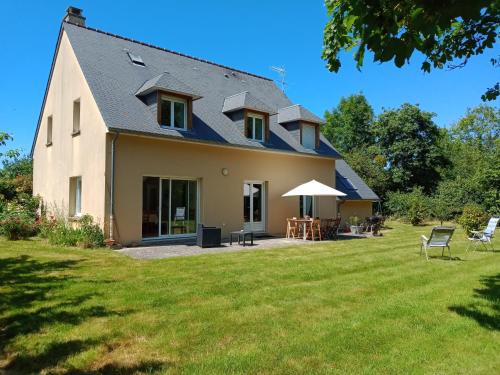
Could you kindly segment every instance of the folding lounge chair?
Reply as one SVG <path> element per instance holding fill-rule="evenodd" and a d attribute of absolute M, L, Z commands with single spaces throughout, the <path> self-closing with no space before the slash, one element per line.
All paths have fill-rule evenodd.
<path fill-rule="evenodd" d="M 451 260 L 451 252 L 450 248 L 449 243 L 454 232 L 455 228 L 453 227 L 437 226 L 433 228 L 429 239 L 423 235 L 421 237 L 421 241 L 420 256 L 422 253 L 422 251 L 425 251 L 426 259 L 429 260 L 427 249 L 438 247 L 442 247 L 442 257 L 444 254 L 444 247 L 448 248 L 449 256 Z"/>
<path fill-rule="evenodd" d="M 468 238 L 470 242 L 466 250 L 466 253 L 474 243 L 474 249 L 481 244 L 485 247 L 486 250 L 493 250 L 492 240 L 494 236 L 495 230 L 497 226 L 500 219 L 499 217 L 492 217 L 489 221 L 487 227 L 482 231 L 471 231 L 471 237 Z"/>

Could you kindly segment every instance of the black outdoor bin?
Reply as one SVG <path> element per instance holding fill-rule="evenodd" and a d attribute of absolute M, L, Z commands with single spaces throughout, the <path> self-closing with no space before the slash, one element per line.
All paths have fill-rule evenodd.
<path fill-rule="evenodd" d="M 221 246 L 221 228 L 203 226 L 203 224 L 198 224 L 197 237 L 197 245 L 203 248 L 208 247 L 214 247 Z"/>

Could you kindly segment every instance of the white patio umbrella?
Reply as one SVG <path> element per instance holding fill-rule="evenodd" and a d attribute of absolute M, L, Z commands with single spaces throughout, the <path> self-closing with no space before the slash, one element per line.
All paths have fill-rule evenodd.
<path fill-rule="evenodd" d="M 342 192 L 315 180 L 312 180 L 308 182 L 300 185 L 282 195 L 282 197 L 297 196 L 346 196 L 346 194 Z"/>
<path fill-rule="evenodd" d="M 282 197 L 299 196 L 310 196 L 314 197 L 327 196 L 346 196 L 346 194 L 342 192 L 315 180 L 308 181 L 310 182 L 302 184 L 282 195 Z M 306 238 L 306 225 L 304 222 L 304 241 Z"/>

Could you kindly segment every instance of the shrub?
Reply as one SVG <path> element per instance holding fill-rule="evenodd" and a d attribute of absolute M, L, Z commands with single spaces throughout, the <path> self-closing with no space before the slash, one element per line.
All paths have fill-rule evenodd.
<path fill-rule="evenodd" d="M 388 195 L 387 207 L 393 216 L 415 225 L 421 224 L 430 214 L 430 199 L 423 192 L 421 188 L 414 188 L 410 193 L 393 192 Z"/>
<path fill-rule="evenodd" d="M 36 213 L 39 201 L 38 198 L 26 195 L 22 200 L 18 201 L 6 202 L 2 201 L 0 205 L 0 233 L 10 240 L 26 239 L 37 234 L 38 230 L 37 214 Z"/>
<path fill-rule="evenodd" d="M 84 215 L 79 220 L 75 227 L 63 219 L 49 218 L 51 219 L 45 219 L 40 230 L 41 236 L 47 238 L 51 244 L 62 246 L 79 246 L 85 248 L 95 248 L 104 246 L 104 236 L 100 227 L 95 223 L 90 215 Z"/>
<path fill-rule="evenodd" d="M 104 235 L 101 229 L 98 224 L 94 223 L 92 216 L 88 215 L 84 215 L 80 220 L 80 227 L 79 229 L 80 233 L 80 237 L 78 245 L 85 248 L 95 248 L 104 246 Z"/>
<path fill-rule="evenodd" d="M 24 212 L 8 211 L 2 215 L 2 218 L 0 222 L 0 230 L 3 235 L 9 240 L 16 240 L 25 239 L 30 237 L 36 235 L 37 231 L 37 226 L 35 220 Z"/>
<path fill-rule="evenodd" d="M 468 236 L 470 236 L 472 231 L 481 229 L 485 225 L 488 218 L 487 214 L 482 207 L 476 204 L 469 204 L 464 207 L 463 212 L 461 216 L 458 221 L 463 227 Z"/>

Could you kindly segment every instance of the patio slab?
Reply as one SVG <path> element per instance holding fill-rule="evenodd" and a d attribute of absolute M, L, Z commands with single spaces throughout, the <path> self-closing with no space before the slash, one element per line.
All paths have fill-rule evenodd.
<path fill-rule="evenodd" d="M 117 252 L 131 257 L 137 259 L 159 259 L 175 257 L 190 256 L 205 254 L 211 254 L 255 250 L 265 250 L 283 247 L 302 245 L 307 245 L 322 244 L 333 241 L 308 241 L 297 239 L 275 238 L 255 238 L 253 247 L 252 245 L 243 246 L 233 242 L 233 245 L 229 245 L 229 242 L 223 242 L 222 247 L 206 248 L 199 247 L 194 243 L 178 243 L 132 247 L 115 250 Z"/>

